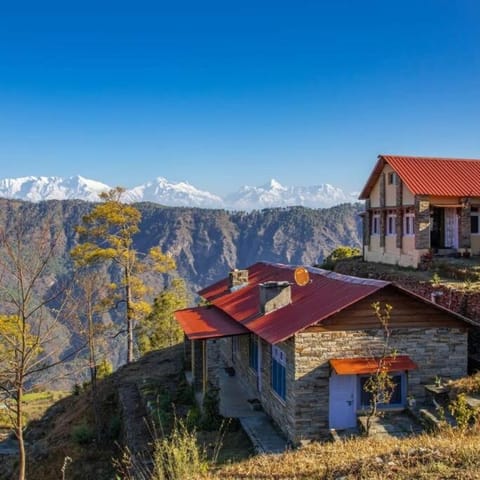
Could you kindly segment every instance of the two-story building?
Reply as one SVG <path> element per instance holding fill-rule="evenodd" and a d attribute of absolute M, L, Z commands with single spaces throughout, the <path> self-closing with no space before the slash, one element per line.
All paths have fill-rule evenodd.
<path fill-rule="evenodd" d="M 366 261 L 387 263 L 415 267 L 419 265 L 422 256 L 432 250 L 436 253 L 456 253 L 466 255 L 480 255 L 480 160 L 466 159 L 438 158 L 380 155 L 376 164 L 359 198 L 365 200 L 363 256 Z"/>

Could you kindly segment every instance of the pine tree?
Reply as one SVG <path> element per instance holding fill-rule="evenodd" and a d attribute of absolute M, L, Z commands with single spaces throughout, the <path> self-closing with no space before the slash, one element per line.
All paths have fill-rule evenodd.
<path fill-rule="evenodd" d="M 81 239 L 79 245 L 72 250 L 71 254 L 78 266 L 113 262 L 120 270 L 122 278 L 118 285 L 118 295 L 116 305 L 125 302 L 125 320 L 127 336 L 127 363 L 133 362 L 134 356 L 134 323 L 150 312 L 151 306 L 145 299 L 150 292 L 149 288 L 142 279 L 140 275 L 147 270 L 164 273 L 174 270 L 176 266 L 174 259 L 161 251 L 158 247 L 151 248 L 147 254 L 143 255 L 134 248 L 133 241 L 134 235 L 138 233 L 141 215 L 138 209 L 121 201 L 121 197 L 125 190 L 119 186 L 109 191 L 99 194 L 104 203 L 99 204 L 87 215 L 83 217 L 82 225 L 76 227 Z"/>

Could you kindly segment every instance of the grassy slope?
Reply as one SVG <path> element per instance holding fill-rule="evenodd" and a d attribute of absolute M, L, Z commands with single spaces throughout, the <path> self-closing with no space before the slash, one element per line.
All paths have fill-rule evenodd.
<path fill-rule="evenodd" d="M 480 479 L 480 456 L 478 452 L 480 443 L 480 435 L 476 433 L 463 434 L 453 430 L 446 430 L 438 435 L 423 435 L 402 440 L 394 439 L 379 439 L 360 438 L 337 443 L 313 444 L 298 450 L 286 453 L 280 456 L 258 456 L 246 461 L 225 466 L 216 470 L 209 478 L 216 479 L 238 479 L 242 478 L 259 479 L 361 479 L 370 480 L 392 478 L 404 480 L 413 479 Z"/>

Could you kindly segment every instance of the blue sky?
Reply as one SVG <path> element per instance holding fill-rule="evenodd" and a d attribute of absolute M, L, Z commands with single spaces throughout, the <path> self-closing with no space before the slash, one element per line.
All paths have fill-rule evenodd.
<path fill-rule="evenodd" d="M 237 189 L 241 184 L 260 185 L 273 177 L 288 185 L 310 185 L 328 182 L 351 191 L 360 189 L 379 153 L 473 157 L 480 157 L 480 4 L 476 0 L 330 1 L 224 1 L 216 2 L 48 2 L 20 2 L 14 7 L 0 6 L 0 178 L 33 175 L 81 175 L 128 188 L 160 175 L 174 181 L 187 180 L 199 187 L 221 194 Z"/>

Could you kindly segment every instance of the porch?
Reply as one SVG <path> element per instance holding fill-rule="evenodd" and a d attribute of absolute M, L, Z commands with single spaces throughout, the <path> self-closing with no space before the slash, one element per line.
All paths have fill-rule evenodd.
<path fill-rule="evenodd" d="M 274 425 L 269 417 L 262 409 L 254 393 L 241 381 L 239 377 L 233 374 L 232 370 L 224 368 L 219 368 L 219 391 L 220 401 L 219 410 L 221 415 L 227 418 L 238 418 L 242 427 L 252 442 L 254 448 L 257 453 L 280 453 L 286 450 L 288 445 L 287 441 Z"/>

